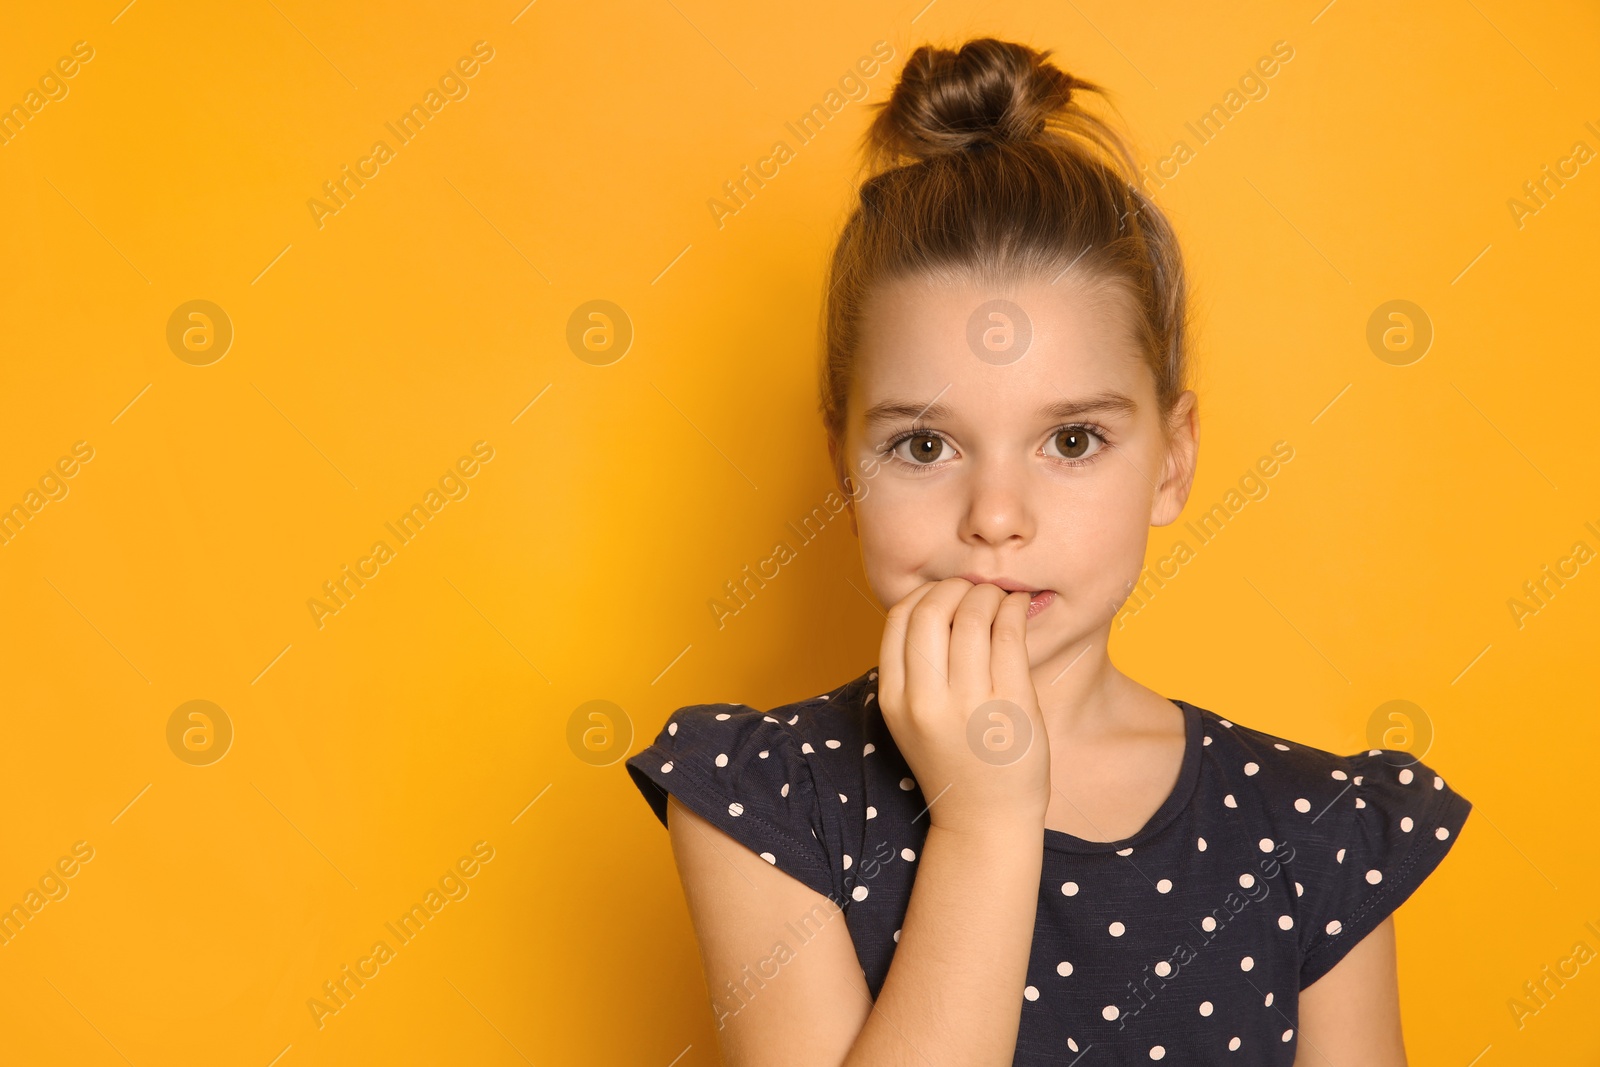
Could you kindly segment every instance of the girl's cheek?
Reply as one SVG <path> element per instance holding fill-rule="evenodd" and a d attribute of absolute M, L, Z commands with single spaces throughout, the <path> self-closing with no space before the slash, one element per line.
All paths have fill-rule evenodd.
<path fill-rule="evenodd" d="M 930 538 L 933 527 L 927 520 L 926 513 L 907 502 L 903 505 L 893 499 L 891 494 L 876 490 L 857 505 L 858 527 L 864 552 L 891 558 L 913 553 L 918 544 Z"/>
<path fill-rule="evenodd" d="M 917 525 L 910 516 L 903 518 L 881 509 L 869 514 L 864 506 L 856 519 L 856 527 L 861 535 L 861 563 L 872 588 L 888 606 L 898 602 L 924 582 L 921 574 L 931 553 L 916 543 Z"/>

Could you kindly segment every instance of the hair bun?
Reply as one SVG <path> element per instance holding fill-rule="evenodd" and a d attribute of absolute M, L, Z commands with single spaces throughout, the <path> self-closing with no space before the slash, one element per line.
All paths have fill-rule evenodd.
<path fill-rule="evenodd" d="M 888 101 L 883 102 L 867 136 L 870 155 L 887 164 L 908 158 L 925 159 L 962 151 L 981 145 L 1038 139 L 1053 115 L 1069 109 L 1074 88 L 1098 89 L 1048 62 L 1051 50 L 1038 51 L 1023 45 L 991 38 L 969 40 L 958 51 L 923 45 L 911 54 Z"/>

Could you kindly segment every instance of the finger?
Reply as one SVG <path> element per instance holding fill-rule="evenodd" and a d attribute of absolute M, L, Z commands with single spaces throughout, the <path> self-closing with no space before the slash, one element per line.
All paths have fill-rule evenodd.
<path fill-rule="evenodd" d="M 984 583 L 972 588 L 957 607 L 952 624 L 949 656 L 950 686 L 951 690 L 982 702 L 988 699 L 992 691 L 991 668 L 991 630 L 997 611 L 1006 597 L 1006 592 L 996 585 Z"/>
<path fill-rule="evenodd" d="M 918 587 L 890 608 L 881 638 L 879 660 L 878 699 L 881 708 L 887 699 L 889 708 L 899 709 L 904 707 L 907 645 L 906 633 L 912 608 L 938 584 L 930 581 Z"/>
<path fill-rule="evenodd" d="M 950 627 L 955 610 L 973 584 L 962 578 L 947 578 L 936 585 L 912 610 L 906 638 L 906 698 L 908 707 L 939 707 L 949 690 L 949 663 Z"/>
<path fill-rule="evenodd" d="M 1031 599 L 1027 593 L 1018 592 L 1007 595 L 996 615 L 992 630 L 990 665 L 992 692 L 1014 700 L 1027 692 L 1032 683 L 1026 641 L 1027 612 Z"/>

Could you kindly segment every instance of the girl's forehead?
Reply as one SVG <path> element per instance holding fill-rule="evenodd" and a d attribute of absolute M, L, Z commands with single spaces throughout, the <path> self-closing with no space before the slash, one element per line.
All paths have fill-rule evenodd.
<path fill-rule="evenodd" d="M 918 278 L 893 282 L 874 291 L 863 310 L 853 375 L 853 396 L 871 405 L 886 396 L 932 400 L 942 389 L 951 408 L 986 407 L 991 401 L 1008 408 L 1014 400 L 1026 400 L 1030 411 L 1042 399 L 1109 391 L 1131 395 L 1153 387 L 1131 328 L 1126 301 L 1118 290 L 1087 290 L 1079 285 L 1040 280 L 990 286 Z"/>

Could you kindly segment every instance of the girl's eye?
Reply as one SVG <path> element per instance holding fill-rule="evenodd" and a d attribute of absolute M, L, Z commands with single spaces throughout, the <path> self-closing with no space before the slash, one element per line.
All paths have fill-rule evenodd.
<path fill-rule="evenodd" d="M 1086 454 L 1097 454 L 1098 448 L 1092 453 L 1088 452 L 1092 444 L 1104 445 L 1104 439 L 1084 426 L 1062 427 L 1050 440 L 1060 451 L 1061 458 L 1069 460 L 1082 460 Z"/>
<path fill-rule="evenodd" d="M 936 462 L 948 449 L 943 437 L 927 432 L 911 432 L 893 442 L 889 450 L 894 453 L 904 444 L 909 444 L 908 457 L 911 462 L 918 465 L 927 465 Z"/>
<path fill-rule="evenodd" d="M 955 451 L 942 435 L 933 431 L 907 431 L 886 444 L 883 453 L 893 456 L 910 469 L 929 468 Z M 1072 425 L 1057 429 L 1047 443 L 1059 451 L 1046 453 L 1069 465 L 1080 465 L 1092 462 L 1109 446 L 1106 436 L 1096 427 L 1085 425 Z"/>

